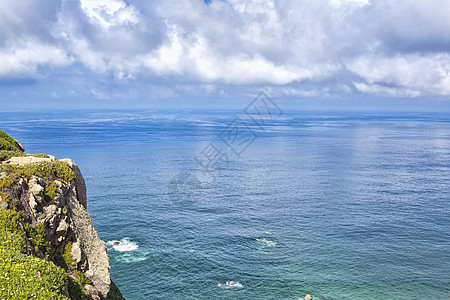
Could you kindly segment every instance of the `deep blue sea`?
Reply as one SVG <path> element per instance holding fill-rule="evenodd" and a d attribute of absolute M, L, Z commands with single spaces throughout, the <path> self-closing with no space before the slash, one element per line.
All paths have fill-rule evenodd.
<path fill-rule="evenodd" d="M 48 153 L 60 158 L 71 158 L 80 166 L 88 187 L 88 209 L 99 235 L 108 245 L 112 277 L 127 299 L 299 299 L 310 293 L 314 299 L 450 299 L 450 113 L 403 113 L 319 112 L 287 111 L 258 127 L 241 111 L 118 111 L 76 111 L 0 112 L 0 127 L 22 143 L 28 153 Z M 224 285 L 228 280 L 236 283 L 230 287 Z M 114 249 L 112 241 L 121 241 Z"/>

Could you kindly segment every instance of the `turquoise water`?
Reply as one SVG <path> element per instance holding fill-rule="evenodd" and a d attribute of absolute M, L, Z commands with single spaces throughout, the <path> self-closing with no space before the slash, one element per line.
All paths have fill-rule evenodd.
<path fill-rule="evenodd" d="M 28 153 L 49 153 L 61 158 L 70 157 L 80 166 L 88 186 L 88 208 L 100 237 L 108 243 L 112 277 L 127 299 L 298 299 L 309 293 L 316 299 L 450 299 L 450 114 L 397 114 L 288 112 L 268 123 L 264 130 L 250 127 L 258 136 L 238 157 L 227 151 L 232 160 L 212 183 L 194 159 L 212 142 L 220 144 L 220 134 L 241 112 L 167 111 L 56 111 L 0 113 L 0 127 L 22 142 Z M 201 183 L 193 189 L 174 193 L 167 186 L 178 173 L 189 173 Z M 228 281 L 239 282 L 240 286 L 226 288 L 217 286 Z M 121 247 L 111 247 L 114 240 L 122 241 Z"/>

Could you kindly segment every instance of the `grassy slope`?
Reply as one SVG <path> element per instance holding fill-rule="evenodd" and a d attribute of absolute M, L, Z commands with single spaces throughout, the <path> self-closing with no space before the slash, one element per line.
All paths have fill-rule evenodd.
<path fill-rule="evenodd" d="M 35 297 L 37 299 L 69 299 L 62 294 L 66 280 L 68 280 L 68 275 L 65 270 L 49 261 L 26 255 L 25 250 L 26 241 L 23 232 L 18 229 L 21 218 L 18 212 L 11 209 L 2 209 L 0 213 L 0 299 L 27 299 Z M 31 235 L 35 228 L 30 227 L 27 233 Z M 38 242 L 35 236 L 35 243 L 46 242 L 42 240 Z"/>

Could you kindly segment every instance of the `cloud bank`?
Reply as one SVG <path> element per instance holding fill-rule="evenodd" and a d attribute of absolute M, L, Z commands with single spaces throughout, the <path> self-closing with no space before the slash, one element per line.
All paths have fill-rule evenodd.
<path fill-rule="evenodd" d="M 116 82 L 130 82 L 162 80 L 203 87 L 214 90 L 216 85 L 242 86 L 249 85 L 266 85 L 287 96 L 312 97 L 323 95 L 357 93 L 393 97 L 450 96 L 450 3 L 446 0 L 419 0 L 415 1 L 363 0 L 215 0 L 206 2 L 198 0 L 131 1 L 113 0 L 46 0 L 24 1 L 3 0 L 0 5 L 0 80 L 7 78 L 42 78 L 53 72 L 87 70 Z M 303 84 L 314 85 L 306 91 Z"/>

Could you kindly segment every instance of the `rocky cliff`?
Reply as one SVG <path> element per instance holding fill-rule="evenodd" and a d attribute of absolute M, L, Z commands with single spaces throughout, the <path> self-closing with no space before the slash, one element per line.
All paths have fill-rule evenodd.
<path fill-rule="evenodd" d="M 0 298 L 15 299 L 22 299 L 31 297 L 65 299 L 124 299 L 110 278 L 109 269 L 109 261 L 105 244 L 98 236 L 87 211 L 86 186 L 82 175 L 77 165 L 69 159 L 57 160 L 54 156 L 44 155 L 25 155 L 22 145 L 0 130 L 0 232 Z M 19 271 L 16 266 L 21 264 L 37 265 L 36 271 L 23 270 Z"/>

